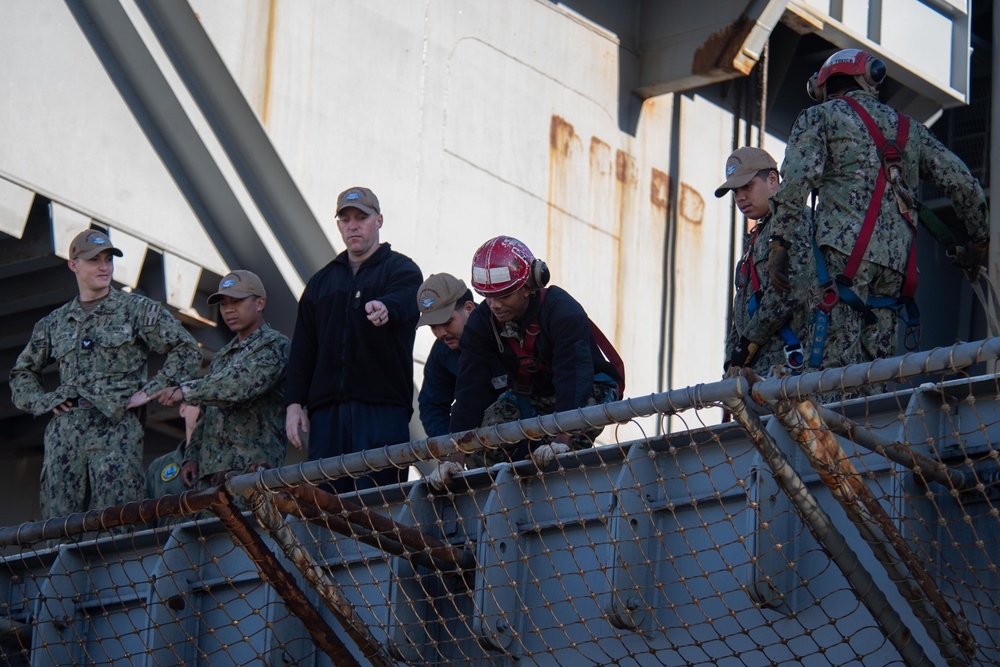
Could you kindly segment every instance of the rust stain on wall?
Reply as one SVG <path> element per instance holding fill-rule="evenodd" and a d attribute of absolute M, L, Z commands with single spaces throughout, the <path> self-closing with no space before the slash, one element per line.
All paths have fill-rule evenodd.
<path fill-rule="evenodd" d="M 618 183 L 626 183 L 628 178 L 629 167 L 634 164 L 633 158 L 619 149 L 616 153 L 615 168 L 615 178 Z"/>
<path fill-rule="evenodd" d="M 650 202 L 656 209 L 664 211 L 668 210 L 669 206 L 670 188 L 671 180 L 669 175 L 657 169 L 651 169 L 650 186 Z"/>
<path fill-rule="evenodd" d="M 614 328 L 611 341 L 620 349 L 626 318 L 622 316 L 620 309 L 625 302 L 624 294 L 626 279 L 624 272 L 627 251 L 626 236 L 626 226 L 632 225 L 633 234 L 638 232 L 635 228 L 638 223 L 636 212 L 638 173 L 634 157 L 621 150 L 617 150 L 615 156 L 615 199 L 616 205 L 614 234 L 616 238 L 615 267 L 615 299 L 613 316 Z"/>
<path fill-rule="evenodd" d="M 690 224 L 701 225 L 704 217 L 705 204 L 704 199 L 696 189 L 687 184 L 682 182 L 680 185 L 679 202 L 679 217 Z"/>
<path fill-rule="evenodd" d="M 575 135 L 575 129 L 568 121 L 557 115 L 553 114 L 551 119 L 550 128 L 550 150 L 557 151 L 563 156 L 568 155 L 568 148 L 570 141 Z"/>
<path fill-rule="evenodd" d="M 268 10 L 267 30 L 264 63 L 264 76 L 261 106 L 261 121 L 263 125 L 267 126 L 269 119 L 270 104 L 272 88 L 272 81 L 274 66 L 274 55 L 276 31 L 277 0 L 270 0 Z"/>
<path fill-rule="evenodd" d="M 562 206 L 568 195 L 568 181 L 572 173 L 569 158 L 573 144 L 578 142 L 574 127 L 559 115 L 553 114 L 550 123 L 550 158 L 547 221 L 547 242 L 546 255 L 551 258 L 559 256 L 561 250 L 560 235 L 554 220 L 555 209 Z"/>
<path fill-rule="evenodd" d="M 754 22 L 750 21 L 746 16 L 742 16 L 727 27 L 712 34 L 694 53 L 691 70 L 695 74 L 708 72 L 718 69 L 729 71 L 737 70 L 743 74 L 748 74 L 756 62 L 744 56 L 743 46 L 754 26 Z"/>
<path fill-rule="evenodd" d="M 610 161 L 610 146 L 602 140 L 596 137 L 591 137 L 590 146 L 590 159 L 592 179 L 597 175 L 603 176 L 606 175 Z"/>

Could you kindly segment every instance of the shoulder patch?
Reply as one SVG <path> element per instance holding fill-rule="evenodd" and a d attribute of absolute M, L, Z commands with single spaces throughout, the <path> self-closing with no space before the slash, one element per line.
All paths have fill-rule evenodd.
<path fill-rule="evenodd" d="M 171 462 L 161 470 L 160 477 L 163 482 L 170 482 L 178 476 L 180 472 L 180 467 L 177 463 Z"/>
<path fill-rule="evenodd" d="M 148 305 L 146 311 L 144 323 L 147 328 L 156 324 L 159 318 L 160 312 L 160 305 L 154 302 Z"/>

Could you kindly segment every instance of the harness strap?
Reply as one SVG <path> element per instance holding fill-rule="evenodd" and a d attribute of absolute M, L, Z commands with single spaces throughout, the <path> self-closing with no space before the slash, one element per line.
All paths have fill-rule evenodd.
<path fill-rule="evenodd" d="M 760 281 L 753 259 L 753 248 L 760 231 L 760 226 L 756 226 L 751 232 L 750 236 L 747 243 L 747 248 L 742 258 L 745 269 L 749 273 L 750 285 L 752 294 L 756 295 L 760 289 Z"/>
<path fill-rule="evenodd" d="M 523 346 L 516 338 L 508 337 L 504 338 L 517 357 L 518 363 L 518 373 L 512 390 L 516 393 L 526 395 L 530 394 L 531 388 L 531 374 L 540 371 L 550 371 L 550 367 L 534 357 L 534 349 L 537 337 L 540 331 L 540 326 L 537 317 L 525 328 Z M 539 290 L 539 307 L 544 301 L 546 289 Z"/>
<path fill-rule="evenodd" d="M 910 214 L 914 196 L 902 177 L 901 163 L 910 130 L 909 117 L 897 112 L 897 135 L 895 141 L 887 141 L 869 113 L 853 98 L 841 97 L 857 114 L 868 130 L 882 163 L 858 238 L 842 273 L 831 281 L 824 259 L 815 239 L 815 192 L 813 202 L 812 245 L 817 267 L 817 276 L 821 291 L 820 300 L 812 317 L 813 333 L 810 354 L 810 364 L 815 367 L 821 367 L 829 325 L 829 314 L 839 300 L 863 315 L 866 325 L 878 322 L 872 309 L 891 308 L 906 324 L 904 343 L 907 349 L 917 349 L 920 335 L 919 314 L 914 298 L 918 279 L 916 255 L 916 226 Z M 914 237 L 909 250 L 903 286 L 899 297 L 871 297 L 865 302 L 850 288 L 866 252 L 874 231 L 886 187 L 890 182 L 901 214 L 913 231 Z"/>
<path fill-rule="evenodd" d="M 513 388 L 514 393 L 526 395 L 531 392 L 531 375 L 539 371 L 550 372 L 552 368 L 534 356 L 534 348 L 540 329 L 540 324 L 537 316 L 525 329 L 523 346 L 516 338 L 504 338 L 518 358 L 518 375 Z M 625 367 L 622 358 L 603 332 L 597 326 L 593 321 L 588 318 L 592 333 L 599 348 L 620 377 L 617 383 L 619 400 L 624 396 L 625 384 Z M 546 296 L 547 288 L 541 288 L 539 292 L 539 313 Z"/>
<path fill-rule="evenodd" d="M 748 316 L 753 318 L 759 306 L 758 299 L 761 289 L 761 284 L 753 259 L 753 250 L 756 239 L 760 232 L 760 225 L 751 232 L 747 249 L 744 254 L 742 260 L 744 266 L 743 270 L 749 273 L 751 293 L 747 306 Z M 804 360 L 801 343 L 789 326 L 785 325 L 778 331 L 786 345 L 784 349 L 787 365 L 795 374 L 802 369 Z"/>
<path fill-rule="evenodd" d="M 621 357 L 610 341 L 597 325 L 589 319 L 592 333 L 598 346 L 604 354 L 609 362 L 615 369 L 620 379 L 618 383 L 618 399 L 623 398 L 625 389 L 625 368 L 624 363 Z"/>
<path fill-rule="evenodd" d="M 899 167 L 909 135 L 909 118 L 904 114 L 897 113 L 898 124 L 896 140 L 892 142 L 887 141 L 871 116 L 856 99 L 848 97 L 839 98 L 849 105 L 858 115 L 867 128 L 875 144 L 882 163 L 859 236 L 842 274 L 838 278 L 838 282 L 843 282 L 849 289 L 851 285 L 870 242 L 889 178 L 895 168 L 895 180 L 900 178 Z M 900 206 L 901 214 L 914 232 L 914 239 L 911 243 L 901 297 L 905 299 L 912 299 L 916 291 L 918 277 L 916 259 L 916 247 L 915 238 L 917 230 L 908 210 Z M 905 187 L 904 183 L 895 187 Z"/>

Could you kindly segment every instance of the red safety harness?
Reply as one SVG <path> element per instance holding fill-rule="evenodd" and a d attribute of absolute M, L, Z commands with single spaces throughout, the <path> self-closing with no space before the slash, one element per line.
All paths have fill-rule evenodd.
<path fill-rule="evenodd" d="M 524 330 L 524 344 L 519 343 L 516 338 L 508 337 L 503 338 L 515 353 L 518 359 L 518 374 L 513 386 L 513 392 L 526 395 L 531 393 L 531 375 L 540 371 L 551 372 L 551 367 L 537 359 L 534 355 L 534 350 L 540 327 L 538 313 L 532 321 Z M 588 319 L 595 341 L 607 360 L 614 368 L 618 375 L 618 398 L 623 398 L 625 387 L 625 370 L 624 363 L 617 351 L 605 335 L 593 321 Z M 539 299 L 539 314 L 548 289 L 543 288 L 538 291 Z"/>
<path fill-rule="evenodd" d="M 842 273 L 834 279 L 829 275 L 823 256 L 815 239 L 815 220 L 813 220 L 812 242 L 820 289 L 820 298 L 812 318 L 813 334 L 810 352 L 810 365 L 819 369 L 822 365 L 830 313 L 838 301 L 842 301 L 863 315 L 867 323 L 873 324 L 878 320 L 872 310 L 878 308 L 891 308 L 906 322 L 905 347 L 915 350 L 919 344 L 919 314 L 914 299 L 918 278 L 916 255 L 916 226 L 909 211 L 913 196 L 904 180 L 902 160 L 909 133 L 909 117 L 897 112 L 898 127 L 895 141 L 887 141 L 869 113 L 855 100 L 849 97 L 841 97 L 858 115 L 867 128 L 878 152 L 882 167 L 879 171 L 874 190 L 858 238 Z M 854 278 L 864 257 L 873 234 L 886 188 L 891 182 L 897 201 L 909 200 L 905 205 L 899 204 L 900 212 L 912 230 L 914 236 L 910 246 L 904 280 L 900 295 L 896 297 L 869 297 L 864 303 L 852 289 Z M 815 214 L 815 196 L 813 202 L 813 218 Z"/>
<path fill-rule="evenodd" d="M 851 106 L 865 124 L 876 146 L 882 165 L 877 178 L 875 188 L 858 239 L 841 276 L 847 279 L 847 286 L 851 285 L 870 242 L 887 185 L 890 181 L 898 187 L 903 178 L 902 160 L 909 133 L 909 119 L 906 115 L 897 113 L 898 125 L 897 135 L 895 141 L 887 141 L 869 113 L 855 100 L 849 97 L 840 98 Z M 911 299 L 915 295 L 918 278 L 916 255 L 916 236 L 917 228 L 908 211 L 901 208 L 901 213 L 915 235 L 910 247 L 904 281 L 900 296 L 905 299 Z"/>

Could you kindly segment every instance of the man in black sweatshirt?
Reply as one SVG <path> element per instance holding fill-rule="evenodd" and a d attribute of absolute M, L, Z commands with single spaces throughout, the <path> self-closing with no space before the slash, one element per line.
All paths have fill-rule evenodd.
<path fill-rule="evenodd" d="M 337 207 L 337 224 L 347 249 L 310 279 L 299 303 L 286 380 L 286 434 L 291 442 L 301 448 L 303 432 L 308 432 L 310 461 L 409 441 L 408 423 L 412 413 L 413 371 L 412 352 L 418 315 L 416 294 L 423 277 L 412 259 L 392 250 L 388 243 L 378 243 L 383 220 L 378 200 L 369 188 L 353 187 L 340 194 Z M 405 481 L 404 471 L 388 468 L 355 481 L 348 477 L 335 480 L 333 486 L 340 493 Z"/>

